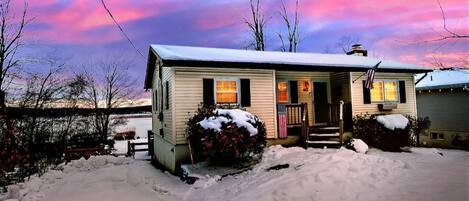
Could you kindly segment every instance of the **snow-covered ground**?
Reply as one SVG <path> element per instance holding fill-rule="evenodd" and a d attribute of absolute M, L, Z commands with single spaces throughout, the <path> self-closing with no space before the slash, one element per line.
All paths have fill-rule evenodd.
<path fill-rule="evenodd" d="M 64 171 L 51 171 L 40 178 L 34 177 L 28 182 L 12 187 L 12 198 L 20 200 L 56 201 L 61 200 L 98 200 L 103 201 L 136 200 L 140 201 L 151 200 L 234 200 L 238 201 L 249 200 L 349 200 L 371 201 L 380 200 L 429 200 L 469 200 L 469 152 L 462 151 L 421 148 L 414 148 L 411 153 L 393 153 L 370 149 L 366 155 L 343 149 L 319 149 L 283 148 L 275 145 L 266 151 L 261 162 L 248 171 L 235 175 L 223 177 L 219 176 L 208 176 L 192 185 L 185 184 L 170 174 L 156 169 L 146 161 L 118 158 L 107 156 L 95 157 L 88 161 L 82 160 L 71 163 L 63 167 Z M 266 171 L 270 166 L 289 164 L 288 168 Z M 4 194 L 0 199 L 7 199 Z"/>

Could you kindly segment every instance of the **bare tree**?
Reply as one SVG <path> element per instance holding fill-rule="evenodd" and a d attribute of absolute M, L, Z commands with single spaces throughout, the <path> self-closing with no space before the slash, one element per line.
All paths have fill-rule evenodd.
<path fill-rule="evenodd" d="M 296 0 L 295 5 L 295 11 L 293 19 L 293 23 L 291 20 L 288 14 L 286 6 L 284 1 L 282 0 L 281 1 L 281 9 L 280 14 L 287 29 L 287 33 L 286 40 L 288 40 L 288 47 L 286 47 L 284 36 L 279 32 L 277 34 L 280 40 L 281 44 L 281 50 L 285 52 L 287 51 L 290 52 L 295 52 L 297 51 L 297 47 L 299 43 L 299 33 L 298 29 L 299 21 L 299 0 Z"/>
<path fill-rule="evenodd" d="M 12 0 L 0 0 L 0 107 L 5 107 L 5 93 L 7 85 L 8 79 L 13 77 L 15 75 L 11 74 L 12 69 L 19 66 L 19 61 L 16 55 L 19 48 L 22 44 L 23 34 L 25 26 L 31 21 L 27 17 L 28 5 L 25 3 L 23 11 L 19 19 L 15 17 L 11 10 L 10 4 Z"/>
<path fill-rule="evenodd" d="M 252 21 L 245 18 L 244 20 L 247 25 L 248 25 L 252 39 L 253 41 L 248 45 L 254 47 L 254 49 L 260 51 L 264 51 L 265 49 L 265 40 L 264 29 L 266 22 L 265 17 L 260 8 L 260 0 L 250 0 L 250 6 L 252 17 Z"/>
<path fill-rule="evenodd" d="M 444 33 L 440 33 L 439 36 L 436 37 L 432 39 L 422 41 L 420 42 L 427 43 L 436 42 L 440 41 L 444 41 L 454 39 L 465 39 L 469 38 L 469 35 L 467 34 L 462 33 L 458 33 L 449 29 L 447 25 L 445 12 L 439 0 L 437 0 L 438 5 L 441 12 L 443 23 L 443 27 Z"/>
<path fill-rule="evenodd" d="M 102 63 L 100 67 L 101 71 L 101 74 L 96 74 L 86 73 L 87 87 L 85 91 L 85 99 L 88 105 L 89 106 L 96 109 L 94 124 L 95 129 L 100 138 L 101 142 L 105 142 L 108 136 L 114 127 L 122 123 L 120 121 L 111 119 L 111 110 L 123 106 L 123 104 L 135 98 L 136 94 L 134 93 L 135 81 L 129 77 L 123 62 L 112 61 L 114 62 Z"/>
<path fill-rule="evenodd" d="M 360 41 L 359 37 L 355 36 L 346 35 L 341 37 L 336 44 L 336 47 L 342 51 L 343 53 L 347 53 L 347 52 L 351 51 L 352 45 L 359 43 L 360 43 Z"/>
<path fill-rule="evenodd" d="M 26 76 L 27 78 L 26 88 L 19 103 L 19 108 L 27 108 L 33 110 L 24 121 L 23 119 L 23 124 L 18 128 L 20 129 L 24 139 L 23 143 L 27 145 L 29 153 L 29 159 L 28 172 L 33 173 L 42 170 L 41 164 L 45 165 L 39 161 L 45 159 L 39 155 L 43 153 L 39 150 L 44 150 L 44 145 L 52 140 L 53 135 L 49 131 L 52 129 L 49 121 L 41 119 L 38 113 L 41 109 L 52 107 L 60 99 L 59 95 L 63 87 L 63 81 L 61 73 L 63 69 L 63 64 L 57 65 L 51 63 L 52 67 L 47 73 L 32 73 Z"/>

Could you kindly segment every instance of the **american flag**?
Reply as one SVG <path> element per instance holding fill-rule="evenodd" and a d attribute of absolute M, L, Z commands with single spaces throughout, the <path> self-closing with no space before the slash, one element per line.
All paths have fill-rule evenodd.
<path fill-rule="evenodd" d="M 375 72 L 382 61 L 380 61 L 380 62 L 376 64 L 373 68 L 369 69 L 366 73 L 366 77 L 365 86 L 366 88 L 371 90 L 372 88 L 373 90 L 373 83 L 375 75 Z"/>

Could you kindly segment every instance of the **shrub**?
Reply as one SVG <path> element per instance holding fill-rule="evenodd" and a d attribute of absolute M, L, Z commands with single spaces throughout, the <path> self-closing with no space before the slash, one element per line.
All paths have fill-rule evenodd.
<path fill-rule="evenodd" d="M 231 164 L 248 160 L 254 155 L 262 152 L 266 144 L 266 133 L 265 124 L 257 117 L 246 112 L 236 109 L 232 109 L 224 110 L 218 109 L 214 106 L 199 107 L 197 113 L 187 122 L 187 138 L 190 144 L 193 156 L 196 161 L 200 161 L 206 159 L 219 164 Z M 248 116 L 250 120 L 243 122 L 249 124 L 244 126 L 237 121 L 235 115 L 241 115 Z M 256 130 L 257 128 L 257 133 L 252 132 Z"/>
<path fill-rule="evenodd" d="M 353 138 L 357 138 L 361 139 L 370 146 L 378 148 L 384 151 L 400 151 L 400 147 L 415 145 L 415 138 L 413 134 L 416 131 L 421 128 L 418 128 L 419 124 L 415 122 L 415 118 L 408 118 L 409 122 L 405 128 L 396 128 L 393 130 L 387 128 L 375 119 L 377 115 L 372 115 L 366 114 L 364 115 L 358 115 L 353 118 Z"/>

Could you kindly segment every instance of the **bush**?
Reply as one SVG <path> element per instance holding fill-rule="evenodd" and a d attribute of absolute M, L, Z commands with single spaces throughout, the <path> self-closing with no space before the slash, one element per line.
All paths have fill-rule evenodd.
<path fill-rule="evenodd" d="M 384 151 L 401 151 L 400 147 L 415 145 L 415 138 L 413 133 L 419 129 L 414 117 L 412 118 L 406 117 L 409 119 L 409 123 L 407 125 L 404 129 L 397 128 L 393 130 L 388 129 L 376 120 L 376 115 L 372 115 L 366 114 L 364 115 L 358 115 L 353 118 L 353 138 L 358 138 L 363 140 L 367 144 L 373 147 L 378 148 Z"/>
<path fill-rule="evenodd" d="M 232 164 L 249 160 L 254 155 L 262 152 L 266 144 L 266 133 L 265 124 L 255 116 L 253 114 L 251 120 L 247 122 L 253 127 L 248 127 L 257 129 L 257 134 L 252 135 L 246 126 L 239 126 L 233 121 L 234 119 L 231 115 L 225 112 L 233 112 L 239 114 L 250 116 L 251 114 L 238 109 L 222 110 L 218 109 L 214 106 L 207 106 L 203 107 L 200 107 L 197 112 L 187 123 L 187 138 L 189 141 L 194 159 L 197 161 L 208 159 L 212 162 L 219 164 Z M 211 124 L 207 127 L 208 124 L 203 124 L 206 128 L 203 127 L 200 122 L 211 120 L 223 120 L 218 127 Z"/>

